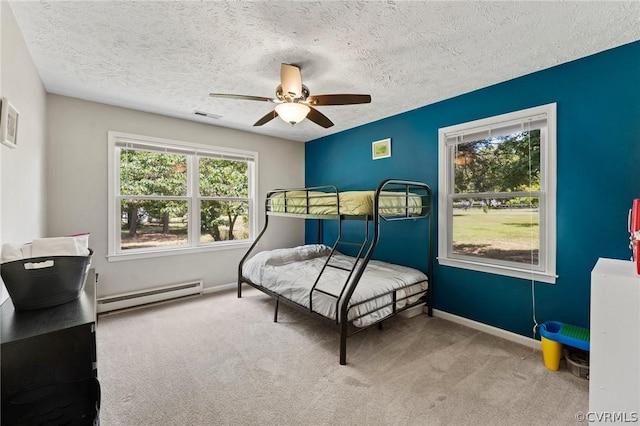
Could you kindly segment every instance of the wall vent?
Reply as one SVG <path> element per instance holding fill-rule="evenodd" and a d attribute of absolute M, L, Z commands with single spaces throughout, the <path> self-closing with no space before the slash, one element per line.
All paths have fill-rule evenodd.
<path fill-rule="evenodd" d="M 222 118 L 222 116 L 220 115 L 215 114 L 197 110 L 195 110 L 194 113 L 196 115 L 209 118 L 218 119 Z"/>
<path fill-rule="evenodd" d="M 141 291 L 126 293 L 102 298 L 97 300 L 97 312 L 99 313 L 161 302 L 184 297 L 202 294 L 203 286 L 203 280 L 198 281 L 188 282 Z"/>

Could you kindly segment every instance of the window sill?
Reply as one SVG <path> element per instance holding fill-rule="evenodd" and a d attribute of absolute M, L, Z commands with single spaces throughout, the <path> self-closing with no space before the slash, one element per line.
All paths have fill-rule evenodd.
<path fill-rule="evenodd" d="M 113 262 L 162 257 L 170 256 L 185 255 L 208 252 L 226 250 L 248 249 L 254 241 L 248 240 L 246 241 L 238 242 L 222 243 L 210 246 L 205 246 L 178 248 L 174 248 L 162 250 L 144 251 L 135 251 L 110 254 L 106 256 L 109 262 Z"/>
<path fill-rule="evenodd" d="M 543 272 L 520 269 L 486 264 L 482 263 L 463 260 L 453 259 L 438 257 L 437 260 L 440 265 L 453 267 L 481 272 L 489 273 L 527 280 L 529 281 L 533 280 L 551 284 L 556 284 L 557 275 Z"/>

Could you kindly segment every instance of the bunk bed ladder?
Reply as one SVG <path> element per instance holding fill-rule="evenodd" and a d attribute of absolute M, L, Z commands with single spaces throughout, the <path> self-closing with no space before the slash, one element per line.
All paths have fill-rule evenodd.
<path fill-rule="evenodd" d="M 339 312 L 340 302 L 347 286 L 355 272 L 357 267 L 361 264 L 361 260 L 366 247 L 369 241 L 369 220 L 364 220 L 365 226 L 365 234 L 362 242 L 354 242 L 344 241 L 342 237 L 342 224 L 343 218 L 341 217 L 338 223 L 338 236 L 331 250 L 310 291 L 309 298 L 309 310 L 313 313 L 313 296 L 314 292 L 318 292 L 336 299 L 336 324 L 339 324 L 339 318 L 337 314 Z M 342 286 L 339 294 L 334 294 L 317 287 L 323 274 L 329 268 L 338 269 L 349 272 Z M 357 256 L 353 256 L 355 260 L 350 269 L 342 266 L 330 263 L 337 249 L 341 245 L 345 245 L 358 247 Z"/>

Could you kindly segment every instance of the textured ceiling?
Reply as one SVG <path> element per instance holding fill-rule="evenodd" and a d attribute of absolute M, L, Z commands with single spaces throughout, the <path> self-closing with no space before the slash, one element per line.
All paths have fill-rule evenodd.
<path fill-rule="evenodd" d="M 640 39 L 640 2 L 421 2 L 411 1 L 361 2 L 344 1 L 320 2 L 225 2 L 9 1 L 45 87 L 48 92 L 300 141 L 306 141 L 370 122 Z M 274 107 L 272 103 L 210 98 L 210 92 L 274 97 L 282 62 L 300 65 L 303 82 L 313 95 L 335 93 L 360 93 L 372 95 L 372 104 L 317 107 L 336 124 L 327 130 L 306 120 L 293 127 L 278 118 L 259 128 L 251 125 Z M 193 114 L 194 109 L 220 115 L 219 119 L 201 118 Z"/>

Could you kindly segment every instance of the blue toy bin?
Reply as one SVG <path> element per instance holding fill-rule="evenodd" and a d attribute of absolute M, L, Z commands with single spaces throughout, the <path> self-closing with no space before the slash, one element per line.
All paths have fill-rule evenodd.
<path fill-rule="evenodd" d="M 563 323 L 556 321 L 547 321 L 541 324 L 539 329 L 540 335 L 551 340 L 555 340 L 563 324 Z"/>
<path fill-rule="evenodd" d="M 541 337 L 586 351 L 590 351 L 590 338 L 588 329 L 567 324 L 557 321 L 547 321 L 540 326 L 539 330 Z"/>

